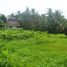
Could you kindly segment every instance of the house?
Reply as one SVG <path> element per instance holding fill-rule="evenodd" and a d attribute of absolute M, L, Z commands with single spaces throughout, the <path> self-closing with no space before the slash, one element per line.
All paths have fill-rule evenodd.
<path fill-rule="evenodd" d="M 16 27 L 15 28 L 21 27 L 20 26 L 20 25 L 17 20 L 17 19 L 13 17 L 9 17 L 8 19 L 7 17 L 7 21 L 6 26 L 10 28 Z"/>

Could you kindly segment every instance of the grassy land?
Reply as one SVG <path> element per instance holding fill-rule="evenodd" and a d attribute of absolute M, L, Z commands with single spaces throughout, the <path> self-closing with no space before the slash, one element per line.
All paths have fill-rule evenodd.
<path fill-rule="evenodd" d="M 44 32 L 36 32 L 32 31 L 18 30 L 0 30 L 0 67 L 67 67 L 67 37 L 65 35 L 61 34 L 48 34 Z"/>

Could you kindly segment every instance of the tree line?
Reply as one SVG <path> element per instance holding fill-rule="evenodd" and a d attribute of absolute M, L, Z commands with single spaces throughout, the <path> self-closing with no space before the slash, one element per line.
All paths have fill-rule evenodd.
<path fill-rule="evenodd" d="M 39 14 L 35 9 L 31 9 L 31 10 L 28 8 L 23 12 L 18 11 L 16 14 L 12 13 L 12 14 L 8 16 L 15 17 L 17 19 L 20 25 L 20 27 L 26 30 L 28 29 L 29 30 L 33 30 L 46 31 L 49 33 L 63 33 L 67 34 L 67 19 L 65 18 L 60 10 L 55 10 L 54 13 L 50 7 L 47 11 L 47 13 L 43 14 Z M 6 22 L 6 17 L 4 15 L 0 15 L 0 27 L 3 26 L 4 26 L 4 25 L 7 21 Z"/>

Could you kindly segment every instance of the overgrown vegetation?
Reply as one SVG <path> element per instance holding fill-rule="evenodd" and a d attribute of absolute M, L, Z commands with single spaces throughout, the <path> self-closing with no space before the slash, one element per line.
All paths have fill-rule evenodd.
<path fill-rule="evenodd" d="M 25 30 L 19 29 L 16 30 L 12 29 L 8 29 L 6 30 L 0 30 L 0 67 L 67 67 L 67 37 L 63 34 L 49 34 L 46 32 L 42 32 L 36 31 L 38 32 Z"/>
<path fill-rule="evenodd" d="M 25 29 L 28 30 L 26 29 L 31 30 L 35 30 L 44 31 L 48 31 L 48 33 L 66 33 L 67 31 L 67 19 L 65 18 L 60 10 L 55 10 L 54 13 L 50 7 L 45 14 L 41 14 L 41 16 L 38 12 L 37 13 L 35 9 L 31 9 L 31 11 L 28 7 L 24 12 L 17 11 L 19 12 L 16 14 L 11 14 L 10 17 L 14 17 L 17 18 L 18 21 L 21 26 L 21 28 Z"/>
<path fill-rule="evenodd" d="M 13 14 L 13 13 L 7 17 L 14 18 L 16 18 L 19 24 L 20 24 L 20 28 L 22 28 L 26 30 L 33 30 L 46 31 L 49 33 L 63 33 L 67 34 L 67 19 L 65 18 L 60 10 L 55 10 L 54 13 L 50 7 L 45 14 L 41 14 L 41 16 L 35 9 L 31 9 L 31 10 L 28 8 L 23 12 L 18 11 L 17 13 Z M 7 16 L 6 18 L 5 16 L 1 14 L 0 17 L 0 28 L 3 28 L 5 25 L 7 21 L 6 22 L 7 18 L 6 20 Z"/>

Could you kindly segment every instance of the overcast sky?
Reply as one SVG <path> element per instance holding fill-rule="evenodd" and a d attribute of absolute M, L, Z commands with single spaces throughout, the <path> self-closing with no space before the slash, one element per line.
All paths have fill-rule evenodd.
<path fill-rule="evenodd" d="M 31 10 L 31 8 L 35 8 L 37 12 L 38 11 L 41 15 L 41 13 L 45 13 L 47 10 L 47 8 L 52 8 L 54 10 L 58 9 L 62 11 L 65 16 L 67 17 L 67 0 L 0 0 L 0 13 L 2 13 L 6 15 L 8 15 L 12 13 L 16 13 L 18 11 L 22 11 L 22 12 L 27 8 L 25 7 L 29 7 Z"/>

